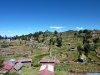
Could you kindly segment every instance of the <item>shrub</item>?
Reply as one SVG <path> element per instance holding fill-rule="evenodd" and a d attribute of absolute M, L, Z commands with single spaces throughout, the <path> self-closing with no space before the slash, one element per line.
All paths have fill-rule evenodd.
<path fill-rule="evenodd" d="M 40 67 L 42 65 L 37 63 L 32 63 L 32 65 L 30 66 L 35 67 Z"/>
<path fill-rule="evenodd" d="M 1 46 L 2 48 L 6 48 L 10 46 L 6 44 L 2 44 Z"/>

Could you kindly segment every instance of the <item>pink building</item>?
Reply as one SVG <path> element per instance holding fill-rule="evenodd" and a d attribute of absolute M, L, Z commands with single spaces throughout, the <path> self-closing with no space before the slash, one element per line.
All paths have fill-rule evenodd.
<path fill-rule="evenodd" d="M 54 75 L 54 65 L 52 64 L 42 64 L 42 66 L 40 68 L 38 75 Z"/>

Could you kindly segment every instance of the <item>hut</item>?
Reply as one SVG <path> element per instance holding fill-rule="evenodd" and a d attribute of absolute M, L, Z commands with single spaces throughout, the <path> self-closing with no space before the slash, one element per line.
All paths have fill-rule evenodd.
<path fill-rule="evenodd" d="M 16 60 L 16 63 L 22 63 L 23 65 L 23 66 L 27 67 L 31 67 L 32 59 L 28 58 L 22 58 L 24 59 L 20 59 Z"/>
<path fill-rule="evenodd" d="M 0 73 L 5 73 L 11 70 L 14 65 L 14 63 L 7 62 L 3 62 L 3 67 L 0 68 Z"/>
<path fill-rule="evenodd" d="M 70 48 L 70 51 L 74 51 L 77 50 L 77 47 L 74 47 Z"/>
<path fill-rule="evenodd" d="M 10 71 L 11 73 L 15 73 L 14 72 L 18 74 L 20 74 L 22 70 L 23 64 L 19 62 L 20 63 L 16 63 L 12 68 Z"/>
<path fill-rule="evenodd" d="M 83 53 L 78 60 L 81 62 L 85 62 L 86 61 L 86 57 Z"/>
<path fill-rule="evenodd" d="M 38 62 L 43 63 L 60 63 L 60 61 L 56 59 L 42 59 Z"/>
<path fill-rule="evenodd" d="M 38 75 L 54 75 L 54 65 L 52 64 L 42 64 L 42 66 L 40 68 Z"/>

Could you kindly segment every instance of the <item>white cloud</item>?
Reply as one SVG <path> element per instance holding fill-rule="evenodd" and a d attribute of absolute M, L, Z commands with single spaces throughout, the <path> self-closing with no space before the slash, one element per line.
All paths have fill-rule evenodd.
<path fill-rule="evenodd" d="M 83 27 L 76 27 L 78 31 L 79 30 L 83 30 Z"/>
<path fill-rule="evenodd" d="M 64 28 L 66 27 L 58 26 L 50 26 L 50 28 L 59 29 Z"/>
<path fill-rule="evenodd" d="M 11 32 L 11 30 L 8 30 L 8 32 Z"/>
<path fill-rule="evenodd" d="M 32 29 L 30 27 L 27 29 Z"/>

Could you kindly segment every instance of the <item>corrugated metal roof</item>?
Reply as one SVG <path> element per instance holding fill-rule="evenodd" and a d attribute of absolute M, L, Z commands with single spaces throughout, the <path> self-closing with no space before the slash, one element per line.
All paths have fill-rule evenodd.
<path fill-rule="evenodd" d="M 10 70 L 14 65 L 14 63 L 7 62 L 3 62 L 4 66 L 1 68 L 7 69 L 5 70 Z"/>
<path fill-rule="evenodd" d="M 39 75 L 54 75 L 54 65 L 52 64 L 43 64 L 40 68 L 40 70 L 38 74 Z"/>
<path fill-rule="evenodd" d="M 43 59 L 39 61 L 42 62 L 54 62 L 52 63 L 56 62 L 52 59 Z"/>
<path fill-rule="evenodd" d="M 18 70 L 24 65 L 22 63 L 18 63 L 17 64 L 16 63 L 14 67 L 17 71 Z"/>
<path fill-rule="evenodd" d="M 32 59 L 28 58 L 25 58 L 21 59 L 17 59 L 16 62 L 26 62 L 31 61 L 32 63 Z"/>
<path fill-rule="evenodd" d="M 41 58 L 40 63 L 59 63 L 60 61 L 56 59 L 52 60 L 54 59 L 42 59 Z"/>

